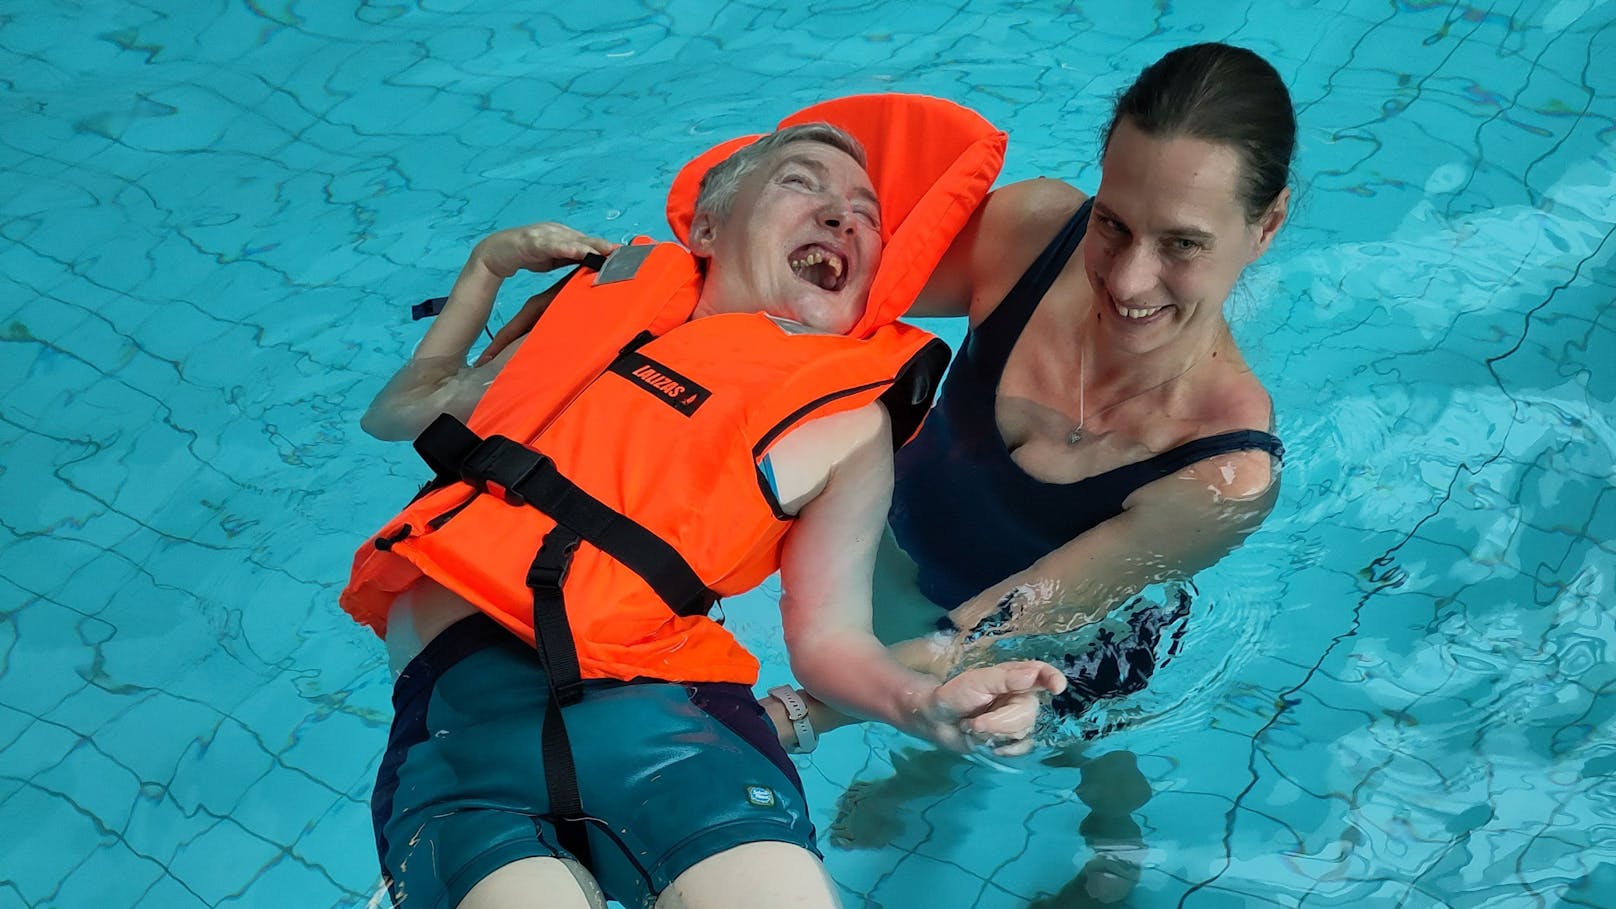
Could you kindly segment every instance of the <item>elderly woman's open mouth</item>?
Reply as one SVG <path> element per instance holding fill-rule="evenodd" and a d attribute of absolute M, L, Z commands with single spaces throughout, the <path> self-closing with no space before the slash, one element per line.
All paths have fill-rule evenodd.
<path fill-rule="evenodd" d="M 815 243 L 805 245 L 793 251 L 788 258 L 789 266 L 798 277 L 824 290 L 832 292 L 841 290 L 845 283 L 848 269 L 846 257 L 840 253 L 822 245 Z"/>

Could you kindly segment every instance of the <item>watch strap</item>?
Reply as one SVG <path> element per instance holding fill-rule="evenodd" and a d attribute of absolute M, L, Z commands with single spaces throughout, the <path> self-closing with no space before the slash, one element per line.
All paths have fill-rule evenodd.
<path fill-rule="evenodd" d="M 796 746 L 787 749 L 789 753 L 802 754 L 812 752 L 817 745 L 817 736 L 808 717 L 808 711 L 806 703 L 796 689 L 786 685 L 780 685 L 769 689 L 768 695 L 778 700 L 786 708 L 787 716 L 796 734 Z"/>

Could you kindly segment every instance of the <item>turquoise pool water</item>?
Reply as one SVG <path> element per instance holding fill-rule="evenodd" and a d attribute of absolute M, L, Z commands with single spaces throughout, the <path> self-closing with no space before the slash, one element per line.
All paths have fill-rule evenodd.
<path fill-rule="evenodd" d="M 1290 227 L 1230 304 L 1237 336 L 1273 395 L 1289 453 L 1279 508 L 1243 549 L 1200 577 L 1182 651 L 1145 693 L 1101 711 L 1110 735 L 1004 768 L 927 758 L 884 731 L 837 733 L 803 767 L 832 870 L 850 907 L 1077 907 L 1124 893 L 1091 862 L 1116 872 L 1130 906 L 1616 907 L 1616 543 L 1613 223 L 1616 219 L 1616 4 L 1586 0 L 1533 3 L 925 3 L 569 3 L 522 15 L 493 2 L 136 4 L 0 4 L 0 451 L 0 907 L 364 906 L 378 881 L 366 802 L 390 711 L 382 649 L 334 605 L 353 548 L 420 479 L 413 453 L 363 437 L 356 417 L 418 335 L 406 306 L 446 288 L 471 242 L 492 228 L 556 217 L 614 238 L 666 233 L 659 198 L 676 165 L 712 143 L 830 95 L 890 89 L 938 94 L 971 105 L 1012 133 L 1006 179 L 1055 174 L 1094 188 L 1097 138 L 1111 96 L 1143 65 L 1183 42 L 1229 39 L 1268 55 L 1292 85 L 1301 118 L 1300 195 Z M 725 605 L 731 624 L 766 657 L 766 685 L 785 677 L 768 590 Z M 840 812 L 836 796 L 852 783 L 858 804 Z"/>

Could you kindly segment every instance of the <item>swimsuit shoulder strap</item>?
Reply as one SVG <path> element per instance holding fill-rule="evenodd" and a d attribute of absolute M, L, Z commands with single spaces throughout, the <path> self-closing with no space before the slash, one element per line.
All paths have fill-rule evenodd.
<path fill-rule="evenodd" d="M 971 330 L 968 342 L 972 356 L 984 376 L 998 377 L 1021 332 L 1042 299 L 1062 271 L 1085 234 L 1092 202 L 1091 197 L 1083 203 L 1028 268 L 999 304 L 980 325 Z"/>
<path fill-rule="evenodd" d="M 1123 468 L 1133 475 L 1133 489 L 1178 472 L 1196 463 L 1214 456 L 1247 450 L 1262 450 L 1278 460 L 1283 460 L 1284 448 L 1280 440 L 1271 433 L 1249 429 L 1227 432 L 1193 440 L 1156 455 Z"/>

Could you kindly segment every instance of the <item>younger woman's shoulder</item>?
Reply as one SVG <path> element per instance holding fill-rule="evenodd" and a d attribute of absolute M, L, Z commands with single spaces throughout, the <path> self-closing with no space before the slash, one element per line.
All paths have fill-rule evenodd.
<path fill-rule="evenodd" d="M 1041 177 L 999 187 L 990 194 L 985 205 L 984 224 L 994 228 L 994 235 L 1015 237 L 1020 240 L 1032 239 L 1046 242 L 1071 216 L 1088 197 L 1084 192 L 1059 179 Z"/>
<path fill-rule="evenodd" d="M 1202 412 L 1203 436 L 1248 429 L 1271 434 L 1273 426 L 1273 406 L 1268 392 L 1252 372 L 1242 364 L 1219 383 L 1215 394 L 1209 397 L 1207 410 Z M 1278 475 L 1278 462 L 1266 450 L 1253 448 L 1240 450 L 1205 460 L 1191 467 L 1189 472 L 1207 482 L 1224 500 L 1249 500 L 1263 497 L 1272 490 Z"/>
<path fill-rule="evenodd" d="M 1007 185 L 993 191 L 984 203 L 974 229 L 970 267 L 972 293 L 969 313 L 973 324 L 979 324 L 998 303 L 1087 198 L 1086 194 L 1059 179 L 1038 178 Z"/>

